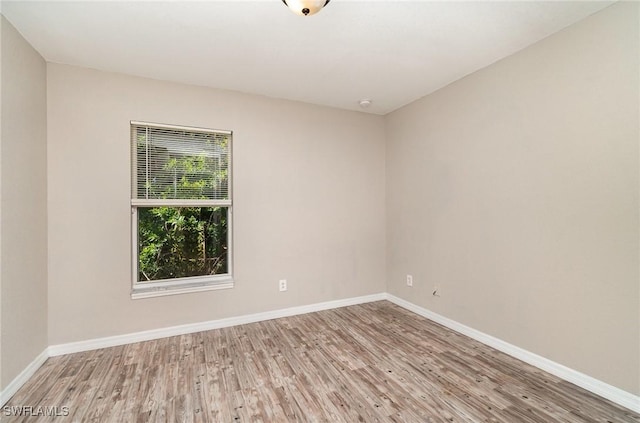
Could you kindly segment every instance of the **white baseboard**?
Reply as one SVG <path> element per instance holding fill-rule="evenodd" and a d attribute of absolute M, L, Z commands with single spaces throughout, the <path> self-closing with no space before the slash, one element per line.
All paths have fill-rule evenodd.
<path fill-rule="evenodd" d="M 44 363 L 49 358 L 48 349 L 45 349 L 14 379 L 10 382 L 4 390 L 0 391 L 0 406 L 4 406 L 9 399 L 23 386 L 25 382 L 31 378 L 34 374 Z"/>
<path fill-rule="evenodd" d="M 640 414 L 640 397 L 606 383 L 531 352 L 469 327 L 400 298 L 387 293 L 387 300 L 399 306 L 476 340 L 547 372 L 629 409 Z"/>
<path fill-rule="evenodd" d="M 336 308 L 376 301 L 386 300 L 387 293 L 379 293 L 370 295 L 299 306 L 283 309 L 215 320 L 151 330 L 90 340 L 69 343 L 50 346 L 48 350 L 50 356 L 55 356 L 86 351 L 144 341 L 227 327 L 251 323 Z"/>

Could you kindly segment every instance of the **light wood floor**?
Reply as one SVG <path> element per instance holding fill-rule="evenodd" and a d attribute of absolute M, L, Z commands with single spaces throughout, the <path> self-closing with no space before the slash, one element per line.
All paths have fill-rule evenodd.
<path fill-rule="evenodd" d="M 385 301 L 146 342 L 50 358 L 10 401 L 7 406 L 69 406 L 69 417 L 29 418 L 3 417 L 1 421 L 110 422 L 402 422 L 541 422 L 640 422 L 640 416 L 537 369 Z"/>

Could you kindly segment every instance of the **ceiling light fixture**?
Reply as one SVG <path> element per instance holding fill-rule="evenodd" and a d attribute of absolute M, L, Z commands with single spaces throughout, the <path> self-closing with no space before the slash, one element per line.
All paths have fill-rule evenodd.
<path fill-rule="evenodd" d="M 297 14 L 301 16 L 307 16 L 315 14 L 328 4 L 330 0 L 282 0 L 285 5 L 292 11 Z"/>

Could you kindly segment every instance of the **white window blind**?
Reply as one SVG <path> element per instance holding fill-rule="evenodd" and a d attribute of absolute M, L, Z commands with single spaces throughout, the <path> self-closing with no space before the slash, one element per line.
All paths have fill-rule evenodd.
<path fill-rule="evenodd" d="M 145 200 L 205 200 L 225 202 L 230 199 L 230 189 L 229 185 L 231 133 L 227 131 L 219 131 L 132 122 L 132 163 L 134 167 L 132 174 L 132 199 Z"/>

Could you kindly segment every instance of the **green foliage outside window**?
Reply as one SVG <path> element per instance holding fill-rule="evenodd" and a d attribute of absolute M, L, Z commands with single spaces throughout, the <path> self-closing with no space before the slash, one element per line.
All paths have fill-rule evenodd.
<path fill-rule="evenodd" d="M 152 208 L 139 208 L 138 213 L 139 253 L 139 281 L 146 281 L 227 273 L 227 207 L 154 207 Z"/>
<path fill-rule="evenodd" d="M 173 206 L 155 205 L 147 207 L 138 207 L 138 280 L 142 282 L 196 276 L 223 274 L 228 273 L 228 206 Z M 142 127 L 137 136 L 137 189 L 136 198 L 159 200 L 228 200 L 228 136 L 197 133 L 186 133 L 174 130 L 156 129 L 151 133 Z"/>

